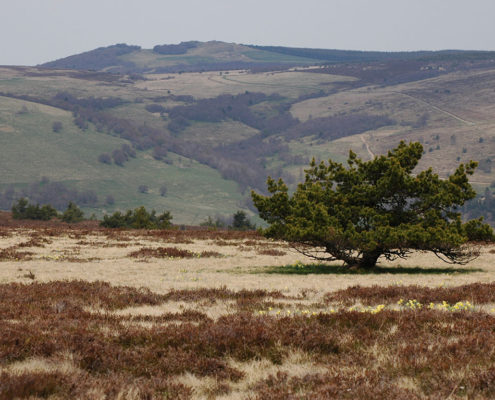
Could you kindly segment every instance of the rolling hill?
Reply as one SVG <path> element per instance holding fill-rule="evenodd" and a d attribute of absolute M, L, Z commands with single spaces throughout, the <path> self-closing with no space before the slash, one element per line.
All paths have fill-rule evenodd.
<path fill-rule="evenodd" d="M 495 182 L 495 95 L 495 54 L 487 52 L 440 52 L 384 53 L 246 46 L 219 42 L 187 42 L 177 45 L 160 45 L 149 51 L 136 46 L 116 45 L 73 56 L 37 67 L 0 67 L 0 208 L 8 209 L 13 199 L 24 194 L 39 202 L 46 198 L 78 201 L 87 213 L 96 215 L 140 206 L 172 211 L 175 223 L 197 224 L 209 216 L 229 216 L 239 209 L 250 210 L 249 189 L 264 190 L 266 175 L 281 176 L 293 186 L 303 178 L 303 170 L 310 158 L 344 160 L 350 148 L 366 159 L 385 152 L 402 140 L 420 140 L 426 150 L 420 168 L 431 166 L 444 177 L 451 173 L 459 162 L 475 159 L 481 164 L 472 181 L 481 194 Z"/>
<path fill-rule="evenodd" d="M 453 60 L 457 61 L 490 60 L 494 58 L 495 52 L 481 51 L 462 51 L 458 50 L 395 52 L 361 51 L 338 50 L 247 45 L 214 41 L 204 42 L 190 41 L 177 44 L 156 45 L 153 49 L 145 49 L 135 45 L 128 45 L 124 43 L 103 47 L 39 65 L 44 68 L 90 70 L 123 73 L 155 73 L 216 71 L 240 69 L 278 69 L 319 64 L 323 63 L 330 64 L 384 62 L 396 60 L 401 61 L 438 61 Z"/>

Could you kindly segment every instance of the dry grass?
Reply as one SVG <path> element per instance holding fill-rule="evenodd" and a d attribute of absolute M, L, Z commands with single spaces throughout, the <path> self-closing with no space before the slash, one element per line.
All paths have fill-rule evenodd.
<path fill-rule="evenodd" d="M 495 137 L 495 126 L 493 118 L 493 101 L 489 100 L 493 95 L 494 87 L 494 71 L 485 71 L 468 77 L 464 74 L 455 73 L 419 82 L 413 82 L 382 88 L 373 86 L 335 93 L 330 96 L 306 100 L 293 105 L 291 112 L 294 116 L 304 121 L 312 118 L 359 113 L 390 116 L 398 122 L 394 129 L 381 129 L 341 139 L 331 143 L 312 143 L 311 155 L 324 159 L 345 157 L 350 148 L 366 159 L 370 157 L 363 145 L 363 139 L 374 154 L 383 154 L 401 140 L 422 142 L 426 152 L 419 165 L 419 170 L 431 167 L 444 178 L 452 173 L 459 164 L 457 157 L 463 162 L 486 159 L 492 156 L 492 150 Z M 493 181 L 493 175 L 477 170 L 471 181 L 488 185 Z M 426 126 L 410 128 L 424 114 L 428 115 Z M 300 149 L 296 142 L 291 144 L 293 150 L 302 153 L 307 152 L 307 145 Z M 451 143 L 451 136 L 456 136 L 456 144 Z M 479 142 L 481 136 L 485 141 Z"/>
<path fill-rule="evenodd" d="M 324 293 L 357 285 L 365 286 L 394 284 L 399 282 L 404 285 L 416 284 L 433 287 L 442 284 L 448 286 L 470 283 L 492 281 L 495 271 L 493 246 L 483 248 L 482 255 L 472 263 L 459 269 L 451 269 L 435 257 L 426 253 L 417 253 L 406 261 L 380 264 L 392 269 L 369 275 L 339 273 L 311 267 L 311 260 L 305 258 L 282 243 L 266 240 L 252 233 L 217 231 L 145 231 L 71 230 L 59 228 L 11 228 L 0 236 L 0 254 L 3 254 L 0 272 L 0 282 L 29 282 L 24 275 L 30 270 L 39 282 L 79 279 L 91 281 L 102 280 L 115 284 L 149 288 L 161 294 L 171 289 L 228 286 L 231 290 L 252 289 L 281 290 L 292 295 L 298 295 L 302 289 L 314 290 L 320 296 Z M 144 248 L 150 249 L 169 248 L 178 248 L 197 255 L 206 252 L 220 253 L 223 257 L 182 258 L 156 257 L 135 258 L 128 255 L 133 252 L 138 252 Z M 308 266 L 296 274 L 289 266 L 299 263 Z"/>
<path fill-rule="evenodd" d="M 228 75 L 221 75 L 217 72 L 190 73 L 184 74 L 157 74 L 147 75 L 148 80 L 134 84 L 135 89 L 143 89 L 157 93 L 170 91 L 178 95 L 191 95 L 197 98 L 206 98 L 213 97 L 223 94 L 239 94 L 248 91 L 261 91 L 268 94 L 275 93 L 290 97 L 296 97 L 302 93 L 320 91 L 322 87 L 331 88 L 334 83 L 354 81 L 350 77 L 292 71 L 280 73 L 249 74 L 244 71 L 230 71 Z"/>
<path fill-rule="evenodd" d="M 123 231 L 32 227 L 0 229 L 0 251 L 30 251 L 30 259 L 1 261 L 0 291 L 0 399 L 39 397 L 95 399 L 213 398 L 226 399 L 355 398 L 385 399 L 460 398 L 490 398 L 495 396 L 495 359 L 493 335 L 495 304 L 493 285 L 495 271 L 493 246 L 483 247 L 481 257 L 469 266 L 452 270 L 426 254 L 420 253 L 403 263 L 384 263 L 377 274 L 344 273 L 338 266 L 313 265 L 282 243 L 270 241 L 251 233 L 216 231 Z M 206 252 L 221 253 L 222 257 L 171 258 L 169 251 L 182 251 L 187 255 Z M 421 301 L 422 308 L 397 305 L 399 299 Z M 470 301 L 473 308 L 458 311 L 451 306 L 458 301 Z M 426 304 L 448 302 L 450 307 L 429 309 Z M 128 257 L 131 252 L 148 253 L 145 258 Z"/>

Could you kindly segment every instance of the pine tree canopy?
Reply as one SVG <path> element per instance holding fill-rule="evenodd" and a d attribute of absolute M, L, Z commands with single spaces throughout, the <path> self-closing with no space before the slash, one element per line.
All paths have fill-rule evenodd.
<path fill-rule="evenodd" d="M 345 265 L 367 269 L 374 268 L 380 256 L 390 260 L 406 257 L 412 250 L 431 251 L 446 262 L 464 264 L 476 257 L 477 253 L 466 246 L 468 239 L 466 224 L 462 224 L 459 207 L 477 195 L 467 180 L 473 173 L 478 163 L 472 161 L 459 165 L 455 172 L 446 179 L 441 179 L 430 168 L 418 173 L 413 173 L 423 153 L 423 147 L 419 142 L 407 144 L 401 141 L 398 147 L 370 161 L 363 161 L 351 150 L 346 165 L 332 161 L 317 163 L 313 160 L 307 170 L 305 179 L 291 195 L 282 179 L 276 181 L 271 178 L 267 180 L 269 197 L 252 191 L 253 201 L 261 216 L 270 226 L 263 231 L 267 236 L 288 241 L 300 252 L 315 259 L 331 261 L 342 260 Z M 481 219 L 469 222 L 470 230 L 492 231 Z"/>

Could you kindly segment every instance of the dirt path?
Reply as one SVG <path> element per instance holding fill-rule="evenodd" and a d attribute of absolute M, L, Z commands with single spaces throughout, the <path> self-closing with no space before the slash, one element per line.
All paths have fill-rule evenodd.
<path fill-rule="evenodd" d="M 408 94 L 402 92 L 393 91 L 388 93 L 393 93 L 401 95 L 407 97 L 425 105 L 437 111 L 447 115 L 459 121 L 460 122 L 470 126 L 476 125 L 476 123 L 468 120 L 464 119 L 457 115 L 445 110 L 426 101 Z"/>
<path fill-rule="evenodd" d="M 361 140 L 365 146 L 367 151 L 370 156 L 370 157 L 372 161 L 375 157 L 375 155 L 371 150 L 368 143 L 365 138 L 364 135 L 361 135 Z"/>

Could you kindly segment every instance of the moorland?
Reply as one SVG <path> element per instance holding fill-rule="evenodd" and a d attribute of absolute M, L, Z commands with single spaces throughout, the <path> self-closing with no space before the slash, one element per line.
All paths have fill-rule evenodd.
<path fill-rule="evenodd" d="M 427 254 L 418 252 L 402 263 L 379 262 L 379 268 L 367 273 L 342 268 L 340 264 L 317 264 L 293 251 L 287 244 L 263 238 L 257 232 L 214 230 L 116 230 L 101 228 L 93 221 L 72 225 L 55 222 L 18 222 L 3 213 L 0 231 L 0 356 L 0 398 L 162 399 L 227 399 L 348 398 L 389 399 L 492 398 L 495 394 L 494 346 L 495 300 L 493 279 L 495 250 L 494 245 L 482 245 L 480 258 L 464 267 L 452 267 Z"/>
<path fill-rule="evenodd" d="M 365 160 L 390 150 L 401 140 L 421 142 L 425 151 L 418 169 L 432 168 L 446 178 L 461 161 L 479 160 L 479 167 L 470 180 L 481 195 L 465 214 L 482 215 L 493 224 L 493 213 L 485 205 L 493 203 L 495 55 L 489 52 L 438 52 L 380 53 L 246 46 L 216 42 L 188 42 L 146 50 L 136 46 L 116 45 L 34 67 L 0 66 L 0 209 L 8 210 L 19 196 L 63 210 L 70 201 L 96 216 L 138 207 L 171 211 L 175 225 L 168 229 L 108 229 L 91 219 L 75 223 L 13 219 L 10 212 L 0 212 L 0 399 L 56 399 L 486 399 L 495 398 L 495 248 L 493 243 L 470 243 L 481 255 L 465 266 L 447 265 L 430 253 L 414 252 L 408 259 L 389 262 L 379 258 L 377 267 L 367 270 L 348 268 L 338 263 L 317 263 L 295 251 L 288 243 L 265 238 L 257 231 L 240 231 L 196 226 L 207 217 L 223 217 L 243 208 L 258 224 L 248 190 L 265 191 L 267 175 L 282 176 L 293 190 L 310 158 L 344 161 L 350 148 Z"/>
<path fill-rule="evenodd" d="M 24 195 L 39 203 L 50 203 L 61 209 L 70 201 L 76 202 L 89 215 L 98 215 L 145 205 L 147 209 L 171 210 L 175 223 L 198 224 L 209 216 L 227 216 L 241 208 L 257 218 L 249 196 L 249 189 L 266 190 L 266 176 L 281 177 L 293 187 L 302 179 L 310 158 L 344 160 L 350 148 L 365 159 L 382 154 L 402 141 L 421 141 L 426 151 L 418 169 L 431 166 L 445 178 L 461 162 L 476 160 L 480 166 L 471 181 L 482 197 L 495 180 L 493 168 L 494 124 L 495 56 L 489 52 L 435 52 L 399 53 L 346 52 L 281 48 L 259 48 L 219 42 L 196 43 L 147 50 L 127 45 L 110 46 L 35 67 L 0 67 L 0 137 L 2 152 L 0 186 L 0 208 L 8 210 L 15 199 Z"/>

